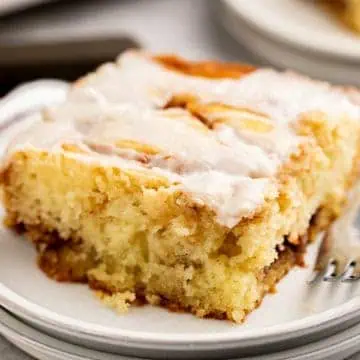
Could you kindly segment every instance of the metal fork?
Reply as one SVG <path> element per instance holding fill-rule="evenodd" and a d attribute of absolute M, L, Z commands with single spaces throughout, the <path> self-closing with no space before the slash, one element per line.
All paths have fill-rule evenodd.
<path fill-rule="evenodd" d="M 324 235 L 317 257 L 315 265 L 316 275 L 311 283 L 321 280 L 328 282 L 352 282 L 360 280 L 360 234 L 358 230 L 354 225 L 360 205 L 360 183 L 359 181 L 349 193 L 348 202 L 341 217 L 338 218 L 330 227 Z"/>

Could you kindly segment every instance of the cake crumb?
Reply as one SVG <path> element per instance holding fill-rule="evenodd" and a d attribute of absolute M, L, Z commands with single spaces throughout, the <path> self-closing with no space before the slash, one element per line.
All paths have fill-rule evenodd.
<path fill-rule="evenodd" d="M 134 292 L 128 291 L 117 293 L 112 294 L 108 294 L 102 291 L 96 291 L 96 296 L 107 306 L 114 309 L 119 313 L 122 314 L 127 312 L 131 304 L 132 303 L 136 300 L 136 296 Z"/>

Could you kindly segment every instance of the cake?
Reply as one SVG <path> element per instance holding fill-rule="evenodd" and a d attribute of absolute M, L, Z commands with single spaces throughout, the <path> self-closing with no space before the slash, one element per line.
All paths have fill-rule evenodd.
<path fill-rule="evenodd" d="M 356 32 L 360 32 L 360 0 L 319 0 L 323 3 L 346 25 Z"/>
<path fill-rule="evenodd" d="M 198 316 L 232 320 L 239 323 L 260 304 L 263 298 L 292 267 L 301 264 L 306 245 L 340 215 L 348 192 L 357 175 L 360 130 L 358 93 L 354 89 L 338 87 L 287 71 L 283 72 L 238 64 L 187 61 L 175 56 L 153 56 L 144 52 L 128 51 L 120 56 L 116 62 L 106 64 L 74 83 L 65 102 L 33 115 L 33 124 L 11 140 L 3 161 L 1 179 L 7 226 L 25 233 L 37 248 L 39 267 L 54 280 L 88 283 L 105 303 L 123 312 L 132 304 L 147 303 L 163 306 L 175 311 L 188 311 Z"/>

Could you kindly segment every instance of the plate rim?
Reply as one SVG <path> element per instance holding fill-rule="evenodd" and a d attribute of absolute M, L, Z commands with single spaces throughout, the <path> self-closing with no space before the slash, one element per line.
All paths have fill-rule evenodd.
<path fill-rule="evenodd" d="M 55 350 L 60 353 L 77 357 L 87 355 L 94 359 L 91 355 L 105 355 L 107 360 L 124 359 L 122 354 L 118 354 L 111 352 L 105 352 L 90 348 L 77 345 L 55 338 L 36 329 L 18 319 L 11 313 L 0 307 L 0 314 L 6 315 L 1 318 L 8 320 L 0 322 L 0 333 L 2 328 L 5 328 L 16 336 L 27 342 L 51 351 Z M 333 351 L 333 347 L 337 348 L 342 347 L 341 352 L 343 352 L 345 345 L 354 342 L 354 336 L 360 338 L 359 330 L 360 328 L 360 323 L 347 328 L 341 333 L 311 343 L 310 348 L 317 347 L 315 354 L 317 358 L 324 355 L 324 351 L 328 353 Z M 285 356 L 291 356 L 292 360 L 302 360 L 306 357 L 310 356 L 314 357 L 314 351 L 309 350 L 309 345 L 300 345 L 293 348 L 272 352 L 268 354 L 260 354 L 258 358 L 263 360 L 272 359 L 276 356 L 281 355 L 283 360 Z M 69 352 L 68 349 L 62 349 L 62 345 L 66 345 L 77 352 Z M 294 357 L 293 351 L 303 350 L 303 354 L 298 354 Z M 249 355 L 245 355 L 244 360 L 250 360 Z M 135 360 L 141 358 L 135 357 L 130 357 Z M 324 343 L 330 343 L 328 346 L 324 346 Z M 83 350 L 87 354 L 80 354 Z M 37 338 L 41 336 L 41 341 Z M 350 346 L 353 350 L 354 345 Z M 337 341 L 334 344 L 335 337 Z M 323 345 L 319 348 L 319 344 Z M 304 353 L 304 348 L 307 351 Z M 341 340 L 338 339 L 340 335 Z"/>
<path fill-rule="evenodd" d="M 349 321 L 360 317 L 360 296 L 356 296 L 345 303 L 327 310 L 318 314 L 293 321 L 289 323 L 274 325 L 260 329 L 250 329 L 240 333 L 182 334 L 154 333 L 147 331 L 142 332 L 131 330 L 116 329 L 72 318 L 42 307 L 22 297 L 12 290 L 0 283 L 0 301 L 1 305 L 13 312 L 18 316 L 32 323 L 37 323 L 40 327 L 54 328 L 61 333 L 62 331 L 80 334 L 86 337 L 98 337 L 131 343 L 147 345 L 151 344 L 182 345 L 190 343 L 199 345 L 220 342 L 229 344 L 241 341 L 268 343 L 274 338 L 279 341 L 279 337 L 286 339 L 301 335 L 307 332 L 318 331 L 334 327 L 341 322 Z"/>
<path fill-rule="evenodd" d="M 92 356 L 87 358 L 89 360 L 96 360 L 95 355 L 99 356 L 104 354 L 97 350 L 83 347 L 55 338 L 36 329 L 18 319 L 11 313 L 0 307 L 0 313 L 6 320 L 0 321 L 0 334 L 3 332 L 12 332 L 12 338 L 16 338 L 16 340 L 26 344 L 34 349 L 36 348 L 37 352 L 40 347 L 43 353 L 48 352 L 47 353 L 51 352 L 61 356 L 65 359 L 84 359 L 84 356 Z M 119 354 L 104 353 L 109 356 L 106 360 L 126 360 L 130 359 Z M 18 347 L 17 343 L 14 342 L 8 338 L 5 333 L 4 337 L 13 344 Z M 142 360 L 139 358 L 131 357 L 134 360 Z M 62 348 L 63 345 L 71 349 Z M 26 352 L 22 347 L 21 349 Z M 70 353 L 69 350 L 73 350 Z M 85 352 L 81 354 L 80 352 Z"/>

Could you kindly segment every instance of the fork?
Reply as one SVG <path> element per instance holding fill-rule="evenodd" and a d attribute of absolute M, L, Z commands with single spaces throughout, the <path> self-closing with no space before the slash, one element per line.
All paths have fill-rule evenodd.
<path fill-rule="evenodd" d="M 343 213 L 329 228 L 324 235 L 317 257 L 315 265 L 316 275 L 310 282 L 311 283 L 321 280 L 328 282 L 333 282 L 337 281 L 344 282 L 353 282 L 360 279 L 360 235 L 354 224 L 356 219 L 357 213 L 360 206 L 360 182 L 358 182 L 349 193 L 348 202 Z"/>

